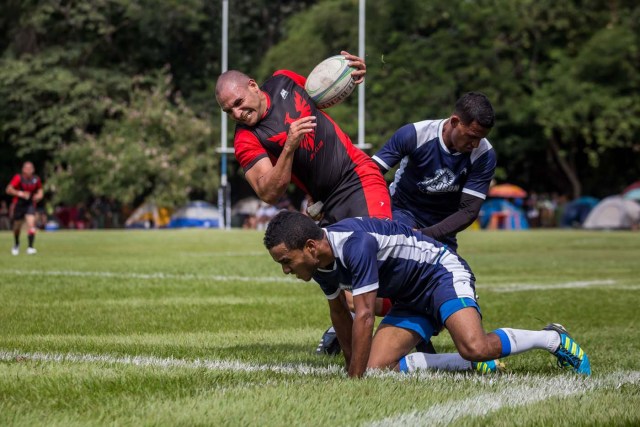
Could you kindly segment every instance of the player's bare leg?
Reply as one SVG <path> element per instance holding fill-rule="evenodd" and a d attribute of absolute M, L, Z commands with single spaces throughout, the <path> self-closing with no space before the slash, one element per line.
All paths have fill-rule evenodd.
<path fill-rule="evenodd" d="M 477 370 L 483 372 L 494 372 L 499 368 L 499 364 L 484 362 L 480 364 L 468 361 L 458 353 L 432 354 L 419 352 L 408 354 L 418 342 L 423 341 L 423 337 L 414 331 L 387 324 L 382 324 L 374 336 L 368 365 L 368 369 L 389 369 L 397 371 L 408 372 L 425 369 L 453 371 L 462 371 Z"/>
<path fill-rule="evenodd" d="M 445 325 L 449 331 L 456 347 L 463 357 L 474 362 L 482 362 L 501 357 L 518 354 L 535 349 L 547 350 L 557 358 L 560 367 L 571 367 L 576 373 L 590 375 L 591 371 L 589 358 L 563 327 L 557 324 L 550 324 L 542 330 L 537 331 L 508 328 L 500 328 L 488 334 L 483 331 L 480 316 L 474 308 L 468 307 L 454 313 L 446 320 Z"/>
<path fill-rule="evenodd" d="M 25 218 L 27 224 L 28 234 L 28 243 L 27 254 L 30 255 L 36 254 L 37 252 L 33 245 L 34 245 L 36 231 L 35 220 L 35 215 L 27 214 Z"/>
<path fill-rule="evenodd" d="M 472 307 L 466 307 L 454 313 L 446 320 L 445 325 L 449 332 L 461 356 L 466 359 L 472 361 L 485 361 L 499 358 L 501 355 L 501 342 L 497 335 L 492 333 L 486 334 L 482 326 L 480 315 L 476 309 Z"/>
<path fill-rule="evenodd" d="M 398 364 L 399 360 L 409 353 L 422 338 L 416 332 L 390 325 L 382 324 L 378 329 L 373 337 L 371 350 L 368 365 L 368 369 L 390 369 L 398 371 Z"/>
<path fill-rule="evenodd" d="M 23 223 L 23 221 L 21 220 L 14 220 L 13 223 L 14 245 L 12 249 L 12 255 L 16 256 L 19 255 L 20 238 L 20 234 Z"/>

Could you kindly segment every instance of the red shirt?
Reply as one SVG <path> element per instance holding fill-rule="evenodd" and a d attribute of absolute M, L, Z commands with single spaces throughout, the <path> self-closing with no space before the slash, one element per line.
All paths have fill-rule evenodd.
<path fill-rule="evenodd" d="M 316 107 L 314 102 L 304 90 L 305 78 L 291 71 L 279 70 L 260 87 L 267 98 L 267 110 L 264 116 L 255 126 L 237 125 L 234 142 L 235 156 L 246 172 L 260 159 L 268 157 L 274 166 L 281 153 L 291 123 L 297 119 L 309 116 L 315 116 L 317 125 L 314 131 L 304 137 L 294 155 L 292 170 L 292 181 L 317 201 L 325 202 L 333 196 L 355 185 L 362 185 L 363 179 L 371 175 L 381 176 L 378 168 L 370 157 L 353 145 L 350 139 L 330 117 Z"/>
<path fill-rule="evenodd" d="M 12 200 L 13 205 L 19 204 L 26 205 L 32 202 L 35 206 L 35 201 L 33 201 L 33 197 L 37 191 L 42 188 L 42 183 L 39 177 L 35 175 L 28 179 L 24 177 L 20 174 L 16 174 L 11 180 L 9 185 L 16 190 L 30 193 L 30 196 L 28 200 L 14 196 Z"/>

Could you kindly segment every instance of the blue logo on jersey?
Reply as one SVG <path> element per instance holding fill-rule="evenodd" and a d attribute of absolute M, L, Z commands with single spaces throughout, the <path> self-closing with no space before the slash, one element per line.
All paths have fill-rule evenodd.
<path fill-rule="evenodd" d="M 455 174 L 448 168 L 437 169 L 433 177 L 427 178 L 417 184 L 420 191 L 429 194 L 433 193 L 456 192 L 459 190 L 459 185 L 454 185 L 453 183 L 456 178 Z M 466 169 L 461 172 L 461 174 L 466 173 Z"/>

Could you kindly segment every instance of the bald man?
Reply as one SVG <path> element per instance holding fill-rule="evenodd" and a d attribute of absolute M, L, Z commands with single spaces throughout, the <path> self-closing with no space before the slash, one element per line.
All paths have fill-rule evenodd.
<path fill-rule="evenodd" d="M 326 113 L 318 109 L 304 89 L 306 78 L 288 70 L 278 70 L 260 87 L 254 79 L 235 69 L 221 74 L 216 85 L 216 98 L 222 109 L 237 122 L 234 140 L 235 155 L 245 172 L 245 177 L 260 199 L 274 205 L 286 191 L 290 183 L 294 183 L 317 202 L 322 202 L 321 225 L 327 225 L 348 217 L 368 217 L 391 218 L 390 198 L 386 184 L 377 166 L 370 157 L 353 145 L 350 139 Z M 363 81 L 366 70 L 364 60 L 343 51 L 345 57 L 356 70 L 351 74 L 357 85 Z"/>
<path fill-rule="evenodd" d="M 6 188 L 6 193 L 14 198 L 13 199 L 10 210 L 13 223 L 14 241 L 14 245 L 11 252 L 15 256 L 19 255 L 20 249 L 20 236 L 22 225 L 26 221 L 28 232 L 28 247 L 26 253 L 32 256 L 38 252 L 34 247 L 35 236 L 36 232 L 35 219 L 35 211 L 36 205 L 43 197 L 42 181 L 35 173 L 34 165 L 30 162 L 24 162 L 22 169 L 21 174 L 16 174 Z"/>

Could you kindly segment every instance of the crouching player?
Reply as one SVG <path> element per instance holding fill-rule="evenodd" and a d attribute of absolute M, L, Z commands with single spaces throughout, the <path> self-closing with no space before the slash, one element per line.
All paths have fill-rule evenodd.
<path fill-rule="evenodd" d="M 273 259 L 282 266 L 283 272 L 307 281 L 315 277 L 329 301 L 331 318 L 344 354 L 349 375 L 358 378 L 368 369 L 392 369 L 406 372 L 424 368 L 451 370 L 495 371 L 499 363 L 497 359 L 535 349 L 547 350 L 557 358 L 560 367 L 570 367 L 577 373 L 590 375 L 590 363 L 586 354 L 561 325 L 551 324 L 539 331 L 501 328 L 487 334 L 482 326 L 480 309 L 475 299 L 474 275 L 465 261 L 440 243 L 398 222 L 369 218 L 345 219 L 323 229 L 306 216 L 295 212 L 280 212 L 269 224 L 263 241 Z M 443 326 L 448 330 L 459 353 L 443 354 L 409 353 L 420 340 L 429 341 Z M 375 300 L 377 296 L 391 298 L 395 303 L 373 336 Z M 353 319 L 344 300 L 344 287 L 352 289 L 355 314 Z"/>

